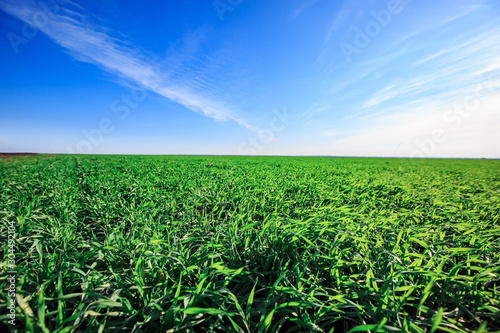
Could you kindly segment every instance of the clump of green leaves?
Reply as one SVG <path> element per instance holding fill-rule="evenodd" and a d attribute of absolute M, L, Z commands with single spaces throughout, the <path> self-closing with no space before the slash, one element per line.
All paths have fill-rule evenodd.
<path fill-rule="evenodd" d="M 342 158 L 173 156 L 97 156 L 39 155 L 0 160 L 0 235 L 6 235 L 7 222 L 15 220 L 17 228 L 18 310 L 16 332 L 178 332 L 219 331 L 242 332 L 334 332 L 351 331 L 453 332 L 492 331 L 500 329 L 500 222 L 500 162 L 492 160 L 421 160 Z M 0 317 L 7 328 L 6 287 L 6 265 L 2 263 Z M 2 256 L 6 262 L 6 240 L 2 239 Z"/>

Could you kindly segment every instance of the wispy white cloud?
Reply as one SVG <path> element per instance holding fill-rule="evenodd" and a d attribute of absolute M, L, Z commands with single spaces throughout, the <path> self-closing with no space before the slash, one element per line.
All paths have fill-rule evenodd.
<path fill-rule="evenodd" d="M 441 50 L 426 57 L 415 62 L 414 62 L 412 66 L 415 66 L 421 64 L 439 57 L 447 53 L 449 53 L 448 49 L 443 49 L 445 50 Z"/>
<path fill-rule="evenodd" d="M 458 19 L 466 16 L 480 9 L 484 9 L 485 5 L 476 4 L 469 6 L 461 6 L 463 10 L 460 12 L 433 22 L 426 22 L 423 28 L 418 29 L 411 32 L 398 39 L 390 44 L 385 51 L 387 51 L 399 46 L 403 43 L 412 41 L 414 39 L 419 37 L 424 34 L 441 27 L 454 21 Z M 429 60 L 433 58 L 429 58 Z"/>
<path fill-rule="evenodd" d="M 396 114 L 388 115 L 374 119 L 370 125 L 354 134 L 337 140 L 332 145 L 331 150 L 332 154 L 345 155 L 386 156 L 452 157 L 500 157 L 500 154 L 493 156 L 493 152 L 498 151 L 497 146 L 500 141 L 500 114 L 497 109 L 500 104 L 500 96 L 497 84 L 497 94 L 491 94 L 485 98 L 477 100 L 477 104 L 467 112 L 464 100 L 446 105 L 433 107 L 428 105 L 424 108 L 417 108 Z M 457 106 L 464 112 L 462 116 L 457 110 Z M 436 140 L 436 131 L 440 134 Z"/>
<path fill-rule="evenodd" d="M 472 85 L 477 84 L 478 76 L 498 70 L 500 67 L 498 54 L 500 54 L 500 29 L 496 28 L 480 34 L 473 38 L 463 41 L 452 47 L 435 52 L 428 56 L 413 63 L 411 68 L 416 67 L 405 75 L 391 82 L 387 86 L 372 94 L 362 105 L 359 114 L 364 115 L 369 112 L 391 111 L 398 108 L 404 110 L 401 104 L 403 99 L 405 104 L 411 103 L 415 100 L 420 100 L 424 103 L 432 104 L 435 100 L 445 102 L 459 96 Z M 418 72 L 418 76 L 414 76 L 416 72 Z"/>
<path fill-rule="evenodd" d="M 396 88 L 394 84 L 390 84 L 390 85 L 373 94 L 371 98 L 369 100 L 365 101 L 362 107 L 365 108 L 376 106 L 377 106 L 381 103 L 394 97 L 400 94 L 401 92 L 397 89 Z"/>
<path fill-rule="evenodd" d="M 408 156 L 419 149 L 419 144 L 432 137 L 433 130 L 445 130 L 447 141 L 435 145 L 435 149 L 423 154 L 430 157 L 444 156 L 467 157 L 500 156 L 496 147 L 500 141 L 500 114 L 497 109 L 500 104 L 500 35 L 499 20 L 490 21 L 446 40 L 441 49 L 437 49 L 430 44 L 413 45 L 409 41 L 420 41 L 436 27 L 454 23 L 478 10 L 476 5 L 440 21 L 438 25 L 407 34 L 396 42 L 399 46 L 396 52 L 390 50 L 394 43 L 371 59 L 352 65 L 352 75 L 334 82 L 333 88 L 311 105 L 310 113 L 328 111 L 333 114 L 342 105 L 345 116 L 336 126 L 332 121 L 330 129 L 324 131 L 324 122 L 315 125 L 326 141 L 330 138 L 329 151 L 322 154 L 360 156 Z M 489 90 L 488 97 L 479 99 L 477 105 L 467 118 L 451 111 L 456 104 L 464 105 L 474 99 L 477 87 L 487 80 L 490 89 L 496 89 L 494 94 Z M 383 73 L 382 79 L 374 79 L 373 69 Z M 422 56 L 422 45 L 429 45 L 428 53 Z M 345 100 L 348 93 L 346 87 L 351 92 L 349 100 Z M 404 48 L 399 47 L 407 41 Z"/>
<path fill-rule="evenodd" d="M 176 102 L 195 112 L 220 121 L 232 120 L 252 131 L 259 130 L 245 121 L 230 106 L 214 97 L 223 94 L 214 82 L 206 74 L 207 64 L 198 58 L 190 59 L 189 54 L 194 45 L 188 43 L 184 50 L 188 53 L 183 55 L 171 50 L 170 58 L 167 64 L 176 64 L 173 60 L 177 57 L 177 66 L 165 67 L 131 46 L 125 41 L 113 36 L 103 27 L 96 24 L 90 24 L 82 12 L 82 8 L 69 3 L 70 8 L 65 7 L 54 13 L 43 12 L 41 7 L 33 0 L 22 1 L 10 0 L 0 2 L 0 8 L 11 15 L 35 27 L 48 36 L 56 43 L 66 49 L 78 60 L 95 64 L 109 72 Z M 48 20 L 39 20 L 40 15 L 47 15 Z M 191 42 L 196 43 L 196 36 Z"/>
<path fill-rule="evenodd" d="M 394 81 L 384 88 L 373 94 L 363 105 L 367 110 L 360 110 L 355 116 L 358 124 L 363 123 L 363 129 L 354 134 L 336 140 L 332 148 L 336 154 L 345 155 L 410 156 L 439 157 L 500 157 L 494 154 L 500 141 L 500 113 L 497 108 L 500 103 L 500 72 L 498 32 L 494 30 L 479 35 L 474 39 L 459 45 L 454 51 L 437 56 L 425 62 L 428 72 L 417 79 L 412 79 L 411 76 Z M 444 133 L 445 138 L 442 142 L 432 137 L 436 131 Z"/>
<path fill-rule="evenodd" d="M 330 25 L 330 27 L 325 38 L 324 42 L 326 45 L 334 34 L 356 8 L 357 6 L 355 1 L 344 1 L 344 3 L 340 9 L 335 15 Z M 361 14 L 361 11 L 357 16 L 353 21 L 357 21 L 357 20 Z"/>
<path fill-rule="evenodd" d="M 443 58 L 443 56 L 449 56 L 444 63 L 450 65 L 450 61 L 456 61 L 465 59 L 472 55 L 476 54 L 486 48 L 491 48 L 498 40 L 498 34 L 500 29 L 496 28 L 469 39 L 457 45 L 450 47 L 449 46 L 431 54 L 422 59 L 416 61 L 411 65 L 414 67 L 425 63 L 435 59 Z"/>
<path fill-rule="evenodd" d="M 484 8 L 484 5 L 476 4 L 477 5 L 466 6 L 462 6 L 463 9 L 465 9 L 461 12 L 457 14 L 447 18 L 444 21 L 443 19 L 443 24 L 445 24 L 461 18 L 468 15 L 473 12 L 479 9 Z"/>
<path fill-rule="evenodd" d="M 299 5 L 293 9 L 293 10 L 290 16 L 291 19 L 294 19 L 302 13 L 302 12 L 316 3 L 321 0 L 310 0 L 306 1 L 301 1 Z"/>

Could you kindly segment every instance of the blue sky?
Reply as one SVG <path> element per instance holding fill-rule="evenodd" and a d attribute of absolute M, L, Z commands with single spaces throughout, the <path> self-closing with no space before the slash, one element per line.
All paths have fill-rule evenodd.
<path fill-rule="evenodd" d="M 0 8 L 0 152 L 176 154 L 237 154 L 450 157 L 500 157 L 500 5 L 499 1 L 463 0 L 404 0 L 374 1 L 282 0 L 271 1 L 223 0 L 150 1 L 145 5 L 143 1 L 1 0 Z"/>

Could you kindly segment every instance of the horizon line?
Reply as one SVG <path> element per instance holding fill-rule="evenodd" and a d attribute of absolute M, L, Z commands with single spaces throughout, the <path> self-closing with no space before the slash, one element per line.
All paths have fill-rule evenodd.
<path fill-rule="evenodd" d="M 338 155 L 266 155 L 249 155 L 227 154 L 184 154 L 180 153 L 174 154 L 151 154 L 129 153 L 122 154 L 120 153 L 99 153 L 93 154 L 71 153 L 47 153 L 25 152 L 0 152 L 0 155 L 20 155 L 24 154 L 29 155 L 67 155 L 90 156 L 216 156 L 239 157 L 320 157 L 343 158 L 366 158 L 401 159 L 416 159 L 420 160 L 429 159 L 457 159 L 480 160 L 486 159 L 489 160 L 500 160 L 500 157 L 416 157 L 394 156 L 360 156 Z"/>

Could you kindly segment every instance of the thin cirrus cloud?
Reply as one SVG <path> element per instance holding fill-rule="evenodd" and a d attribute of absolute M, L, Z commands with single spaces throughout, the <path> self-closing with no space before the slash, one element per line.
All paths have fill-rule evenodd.
<path fill-rule="evenodd" d="M 0 8 L 11 15 L 36 28 L 51 38 L 54 42 L 68 50 L 78 60 L 95 64 L 113 74 L 182 105 L 190 110 L 219 121 L 226 121 L 231 120 L 253 132 L 259 132 L 258 128 L 250 124 L 237 114 L 222 101 L 212 98 L 221 94 L 219 90 L 204 73 L 204 63 L 198 59 L 192 59 L 190 64 L 178 64 L 177 68 L 161 68 L 161 64 L 148 59 L 135 49 L 129 46 L 123 41 L 106 33 L 104 27 L 82 23 L 84 15 L 76 11 L 71 10 L 66 6 L 53 13 L 43 12 L 34 0 L 20 1 L 7 0 L 0 3 Z M 49 16 L 47 20 L 36 19 L 42 13 Z M 68 1 L 72 7 L 81 10 L 79 6 L 75 5 Z M 183 58 L 178 55 L 171 58 Z"/>
<path fill-rule="evenodd" d="M 320 0 L 310 0 L 306 1 L 301 1 L 300 5 L 293 9 L 292 13 L 291 14 L 291 19 L 295 19 L 298 16 L 304 11 L 319 1 Z"/>
<path fill-rule="evenodd" d="M 348 17 L 350 13 L 354 11 L 356 7 L 356 3 L 349 1 L 345 1 L 340 9 L 335 15 L 331 23 L 323 44 L 327 44 L 337 30 L 344 22 Z M 355 19 L 350 23 L 357 21 L 361 14 L 361 10 Z"/>
<path fill-rule="evenodd" d="M 434 22 L 427 22 L 425 27 L 420 27 L 418 30 L 412 31 L 390 44 L 387 50 L 395 48 L 404 43 L 409 42 L 413 39 L 418 38 L 418 36 L 423 34 L 459 19 L 464 17 L 472 13 L 477 10 L 487 8 L 490 6 L 480 5 L 475 5 L 473 6 L 461 6 L 465 9 L 457 14 L 456 14 Z"/>
<path fill-rule="evenodd" d="M 385 87 L 373 93 L 369 99 L 365 100 L 360 109 L 359 114 L 366 115 L 367 112 L 383 109 L 384 105 L 389 111 L 391 107 L 401 105 L 400 99 L 404 98 L 406 104 L 410 100 L 417 100 L 424 99 L 428 104 L 434 100 L 445 100 L 459 97 L 462 93 L 461 89 L 466 88 L 471 85 L 477 84 L 478 74 L 491 74 L 500 68 L 498 57 L 494 56 L 500 53 L 500 46 L 499 42 L 500 29 L 497 28 L 460 43 L 453 47 L 433 53 L 413 62 L 412 69 L 409 76 L 392 81 Z"/>
<path fill-rule="evenodd" d="M 376 61 L 369 60 L 371 66 L 377 64 L 378 71 L 382 71 L 381 85 L 371 85 L 367 87 L 362 82 L 367 75 L 360 75 L 354 80 L 349 81 L 349 87 L 359 90 L 347 104 L 350 108 L 343 118 L 355 123 L 356 127 L 349 127 L 331 143 L 331 150 L 340 155 L 373 156 L 375 151 L 378 156 L 475 157 L 499 157 L 496 146 L 500 140 L 500 114 L 497 109 L 500 104 L 500 29 L 497 25 L 498 21 L 487 22 L 448 41 L 441 49 L 436 48 L 422 49 L 409 43 L 399 60 L 409 64 L 404 71 L 400 71 L 400 64 L 383 61 L 385 53 L 379 54 Z M 472 7 L 446 21 L 442 25 L 453 24 L 476 10 L 476 7 Z M 411 35 L 413 42 L 427 38 L 436 31 L 432 29 L 425 29 Z M 433 133 L 436 130 L 444 132 L 444 142 L 431 142 Z M 341 126 L 324 129 L 323 136 L 340 133 Z M 365 67 L 366 63 L 356 64 L 356 68 Z"/>
<path fill-rule="evenodd" d="M 439 103 L 435 105 L 428 104 L 405 111 L 407 112 L 378 117 L 372 120 L 371 126 L 361 131 L 335 141 L 332 146 L 339 154 L 372 156 L 374 149 L 382 156 L 447 157 L 483 157 L 487 155 L 498 158 L 500 155 L 491 155 L 493 151 L 498 151 L 497 146 L 500 141 L 500 133 L 498 125 L 500 121 L 500 114 L 497 109 L 500 102 L 500 93 L 491 93 L 483 92 L 484 97 L 475 101 L 467 111 L 465 102 L 446 105 Z M 462 115 L 453 112 L 457 107 L 462 109 Z M 438 141 L 434 137 L 436 130 L 440 133 Z M 476 96 L 471 91 L 469 97 Z"/>

